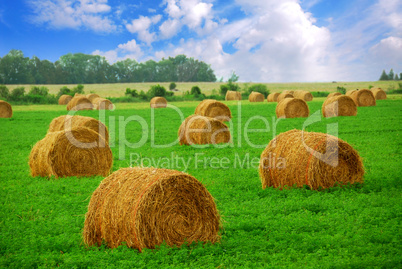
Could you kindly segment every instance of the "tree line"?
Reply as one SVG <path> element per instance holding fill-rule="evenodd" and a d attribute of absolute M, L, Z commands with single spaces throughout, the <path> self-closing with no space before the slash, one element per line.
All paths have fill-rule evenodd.
<path fill-rule="evenodd" d="M 393 69 L 390 69 L 390 72 L 388 73 L 387 74 L 385 70 L 383 70 L 381 75 L 379 79 L 381 81 L 390 80 L 394 80 L 399 81 L 397 80 L 402 80 L 402 73 L 399 74 L 399 77 L 397 73 L 394 73 Z"/>
<path fill-rule="evenodd" d="M 55 63 L 47 60 L 42 60 L 35 56 L 31 58 L 25 57 L 22 51 L 18 50 L 12 50 L 7 54 L 0 58 L 0 84 L 80 84 L 103 83 L 152 82 L 216 82 L 216 77 L 214 72 L 209 65 L 202 61 L 197 60 L 193 58 L 189 58 L 185 55 L 178 55 L 175 57 L 163 58 L 158 62 L 151 60 L 141 63 L 133 59 L 126 59 L 110 65 L 105 57 L 97 55 L 91 55 L 80 53 L 62 55 Z"/>

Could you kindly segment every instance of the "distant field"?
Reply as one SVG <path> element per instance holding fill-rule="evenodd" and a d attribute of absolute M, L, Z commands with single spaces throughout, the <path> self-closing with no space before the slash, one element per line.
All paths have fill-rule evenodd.
<path fill-rule="evenodd" d="M 338 86 L 343 87 L 347 90 L 367 88 L 371 85 L 375 87 L 379 87 L 385 90 L 394 89 L 398 89 L 398 82 L 394 81 L 373 81 L 371 82 L 326 82 L 292 83 L 261 83 L 266 85 L 271 92 L 280 92 L 284 90 L 297 90 L 320 91 L 327 91 L 331 92 L 336 90 Z M 152 85 L 159 84 L 168 89 L 170 82 L 162 83 L 152 82 L 150 83 L 126 83 L 104 84 L 84 84 L 84 91 L 87 93 L 96 93 L 103 97 L 117 97 L 124 96 L 125 90 L 127 88 L 136 89 L 139 91 L 143 90 L 146 93 Z M 196 85 L 200 87 L 203 93 L 208 95 L 212 93 L 213 89 L 219 91 L 220 85 L 226 83 L 212 82 L 196 82 L 180 83 L 178 82 L 176 87 L 179 91 L 174 94 L 180 95 L 189 90 Z M 72 88 L 76 86 L 76 84 L 73 85 L 61 84 L 59 85 L 43 85 L 49 88 L 50 93 L 57 94 L 62 86 L 66 86 Z M 11 90 L 19 86 L 25 86 L 26 92 L 30 89 L 31 85 L 7 85 L 10 90 Z M 248 87 L 257 83 L 253 83 L 239 83 L 242 88 Z"/>

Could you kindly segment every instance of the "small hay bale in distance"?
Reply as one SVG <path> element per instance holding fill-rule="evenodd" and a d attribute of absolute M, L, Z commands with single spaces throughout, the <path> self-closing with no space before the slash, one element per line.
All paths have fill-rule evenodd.
<path fill-rule="evenodd" d="M 167 100 L 163 97 L 153 97 L 150 102 L 150 107 L 153 108 L 166 108 L 167 106 Z"/>
<path fill-rule="evenodd" d="M 287 94 L 295 95 L 294 94 L 295 91 L 293 90 L 285 90 L 283 91 L 282 92 L 282 93 Z"/>
<path fill-rule="evenodd" d="M 309 108 L 307 104 L 304 100 L 296 98 L 285 98 L 277 104 L 276 109 L 276 114 L 278 118 L 289 118 L 308 117 L 309 115 Z"/>
<path fill-rule="evenodd" d="M 277 98 L 277 101 L 278 103 L 286 98 L 293 98 L 293 94 L 289 93 L 280 93 Z"/>
<path fill-rule="evenodd" d="M 357 106 L 361 107 L 372 106 L 376 106 L 376 100 L 373 94 L 374 93 L 367 89 L 360 89 L 360 90 L 353 92 L 350 96 L 356 104 Z"/>
<path fill-rule="evenodd" d="M 101 97 L 97 94 L 91 93 L 92 94 L 87 94 L 86 96 L 92 103 L 94 99 L 99 98 Z"/>
<path fill-rule="evenodd" d="M 355 92 L 358 90 L 350 90 L 345 93 L 346 96 L 350 96 Z"/>
<path fill-rule="evenodd" d="M 242 100 L 241 93 L 237 91 L 227 91 L 225 96 L 225 100 L 229 101 L 232 100 Z"/>
<path fill-rule="evenodd" d="M 281 93 L 275 92 L 274 93 L 270 93 L 267 98 L 267 101 L 270 102 L 277 102 L 277 99 L 280 94 Z"/>
<path fill-rule="evenodd" d="M 339 92 L 334 92 L 330 93 L 327 97 L 328 98 L 336 96 L 340 96 L 343 95 Z"/>
<path fill-rule="evenodd" d="M 91 101 L 87 98 L 84 96 L 74 96 L 67 105 L 67 109 L 68 111 L 73 110 L 73 111 L 84 110 L 91 110 L 93 109 L 93 105 Z"/>
<path fill-rule="evenodd" d="M 108 144 L 109 142 L 109 135 L 107 127 L 101 122 L 91 117 L 88 117 L 76 115 L 73 116 L 69 115 L 64 115 L 53 119 L 49 126 L 48 132 L 64 131 L 63 130 L 67 131 L 77 127 L 85 127 L 90 129 L 98 133 L 105 139 Z"/>
<path fill-rule="evenodd" d="M 231 112 L 228 106 L 225 104 L 221 102 L 211 99 L 206 99 L 199 103 L 199 104 L 196 108 L 194 114 L 209 117 L 214 118 L 221 121 L 229 121 L 232 117 Z"/>
<path fill-rule="evenodd" d="M 263 190 L 267 187 L 282 188 L 286 186 L 293 186 L 302 187 L 307 184 L 311 189 L 330 188 L 337 184 L 343 185 L 363 182 L 364 169 L 362 161 L 357 151 L 350 145 L 346 142 L 336 137 L 322 133 L 309 132 L 305 132 L 298 130 L 291 130 L 277 136 L 270 142 L 261 155 L 259 170 Z"/>
<path fill-rule="evenodd" d="M 387 96 L 385 91 L 380 88 L 372 88 L 371 90 L 376 100 L 383 100 L 387 99 Z"/>
<path fill-rule="evenodd" d="M 104 242 L 111 248 L 116 248 L 124 242 L 128 247 L 137 249 L 141 251 L 145 248 L 152 249 L 164 242 L 169 246 L 180 246 L 185 243 L 200 242 L 208 242 L 215 243 L 219 241 L 220 217 L 213 198 L 204 186 L 196 179 L 190 175 L 174 170 L 140 167 L 123 168 L 113 173 L 102 181 L 91 197 L 85 219 L 83 234 L 84 243 L 90 246 L 99 246 Z"/>
<path fill-rule="evenodd" d="M 313 99 L 313 95 L 308 91 L 296 90 L 298 91 L 294 91 L 294 95 L 293 93 L 294 98 L 298 98 L 303 100 L 307 102 L 308 101 L 312 101 Z"/>
<path fill-rule="evenodd" d="M 73 97 L 69 95 L 62 95 L 59 97 L 58 104 L 61 105 L 67 105 L 71 100 Z"/>
<path fill-rule="evenodd" d="M 109 175 L 113 160 L 112 153 L 108 144 L 97 132 L 84 127 L 78 127 L 68 131 L 49 132 L 42 140 L 38 141 L 32 149 L 29 158 L 29 164 L 32 176 L 37 176 L 48 177 L 53 176 L 57 177 L 78 176 L 89 176 L 100 175 L 105 176 Z"/>
<path fill-rule="evenodd" d="M 179 128 L 178 134 L 179 140 L 179 145 L 191 145 L 195 144 L 199 145 L 212 144 L 229 143 L 231 139 L 230 131 L 228 127 L 222 122 L 214 118 L 197 115 L 191 115 L 184 120 Z"/>
<path fill-rule="evenodd" d="M 249 96 L 249 102 L 264 102 L 265 98 L 263 94 L 258 92 L 251 92 Z"/>
<path fill-rule="evenodd" d="M 322 113 L 324 117 L 350 116 L 356 116 L 357 114 L 357 107 L 355 103 L 350 96 L 341 95 L 337 95 L 332 97 L 327 97 L 322 106 Z"/>
<path fill-rule="evenodd" d="M 114 105 L 113 104 L 110 100 L 103 98 L 96 98 L 92 100 L 93 108 L 95 110 L 112 110 L 114 109 Z"/>
<path fill-rule="evenodd" d="M 0 118 L 11 118 L 13 114 L 12 107 L 8 102 L 1 100 L 0 101 Z"/>

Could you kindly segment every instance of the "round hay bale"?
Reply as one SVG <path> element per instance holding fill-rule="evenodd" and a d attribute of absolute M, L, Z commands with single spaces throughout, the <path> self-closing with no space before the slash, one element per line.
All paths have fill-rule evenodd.
<path fill-rule="evenodd" d="M 114 105 L 113 104 L 110 100 L 102 98 L 96 98 L 92 100 L 93 108 L 95 110 L 112 110 L 114 109 Z"/>
<path fill-rule="evenodd" d="M 68 131 L 60 131 L 47 133 L 45 138 L 36 143 L 31 152 L 29 158 L 29 164 L 32 176 L 36 176 L 49 177 L 53 175 L 57 178 L 68 176 L 89 176 L 98 175 L 107 176 L 110 172 L 113 161 L 112 153 L 108 144 L 97 132 L 84 127 L 78 127 Z"/>
<path fill-rule="evenodd" d="M 75 92 L 74 97 L 85 96 L 84 94 L 76 93 Z"/>
<path fill-rule="evenodd" d="M 228 121 L 232 118 L 231 113 L 231 112 L 228 106 L 221 102 L 211 99 L 206 99 L 199 103 L 195 110 L 195 114 L 198 115 L 214 118 L 221 121 Z"/>
<path fill-rule="evenodd" d="M 12 108 L 12 107 L 8 102 L 1 100 L 0 101 L 0 118 L 11 118 L 13 113 Z"/>
<path fill-rule="evenodd" d="M 322 113 L 324 117 L 350 116 L 356 116 L 357 114 L 357 107 L 355 103 L 352 99 L 351 97 L 343 95 L 338 95 L 331 97 L 327 97 L 322 106 Z"/>
<path fill-rule="evenodd" d="M 198 115 L 191 115 L 184 120 L 181 125 L 178 132 L 179 140 L 180 145 L 191 145 L 196 144 L 200 145 L 207 144 L 212 144 L 229 143 L 231 138 L 230 131 L 228 127 L 222 122 L 214 118 L 207 117 Z"/>
<path fill-rule="evenodd" d="M 295 95 L 294 94 L 295 91 L 293 90 L 285 90 L 283 91 L 282 92 L 282 93 L 287 94 Z"/>
<path fill-rule="evenodd" d="M 150 102 L 150 107 L 153 108 L 166 108 L 167 106 L 167 100 L 163 97 L 153 97 Z"/>
<path fill-rule="evenodd" d="M 285 98 L 277 104 L 276 109 L 276 114 L 278 118 L 289 118 L 308 117 L 309 115 L 309 108 L 307 104 L 304 100 L 296 98 Z"/>
<path fill-rule="evenodd" d="M 286 186 L 293 186 L 302 187 L 307 184 L 311 189 L 328 188 L 338 184 L 342 185 L 352 183 L 363 183 L 364 170 L 361 158 L 356 150 L 346 142 L 336 137 L 322 133 L 309 132 L 305 132 L 298 130 L 291 130 L 277 136 L 270 142 L 261 155 L 259 170 L 263 190 L 267 187 L 282 188 Z"/>
<path fill-rule="evenodd" d="M 61 105 L 67 105 L 71 100 L 73 97 L 69 95 L 61 95 L 58 101 L 58 104 Z"/>
<path fill-rule="evenodd" d="M 355 92 L 358 90 L 350 90 L 345 93 L 346 96 L 350 96 Z"/>
<path fill-rule="evenodd" d="M 376 100 L 383 100 L 387 99 L 387 95 L 386 95 L 385 91 L 380 88 L 375 88 L 371 89 L 371 90 Z"/>
<path fill-rule="evenodd" d="M 277 102 L 277 99 L 280 94 L 281 93 L 276 92 L 274 93 L 272 93 L 268 95 L 267 100 L 269 102 Z"/>
<path fill-rule="evenodd" d="M 101 122 L 93 118 L 89 117 L 82 116 L 76 115 L 73 116 L 69 115 L 64 115 L 53 119 L 49 126 L 48 132 L 67 131 L 79 127 L 85 127 L 94 131 L 101 135 L 105 139 L 108 144 L 109 142 L 109 135 L 107 127 Z"/>
<path fill-rule="evenodd" d="M 350 96 L 356 104 L 356 105 L 360 107 L 364 106 L 375 106 L 376 104 L 376 100 L 373 94 L 374 93 L 367 89 L 362 89 L 352 93 Z"/>
<path fill-rule="evenodd" d="M 77 97 L 73 97 L 69 103 L 67 105 L 67 109 L 68 111 L 73 110 L 73 111 L 84 110 L 92 110 L 93 108 L 91 101 L 84 96 L 75 96 Z"/>
<path fill-rule="evenodd" d="M 113 173 L 102 181 L 91 197 L 85 219 L 83 234 L 84 243 L 90 246 L 99 246 L 104 242 L 111 248 L 115 248 L 125 242 L 128 248 L 137 248 L 140 252 L 144 248 L 152 249 L 164 242 L 169 246 L 180 246 L 185 243 L 189 244 L 193 242 L 208 242 L 215 243 L 219 241 L 220 217 L 213 198 L 206 188 L 196 179 L 192 176 L 179 171 L 149 167 L 132 167 L 130 168 L 123 168 Z"/>
<path fill-rule="evenodd" d="M 293 93 L 294 98 L 298 98 L 303 100 L 307 102 L 308 101 L 312 101 L 313 99 L 313 95 L 308 91 L 296 90 L 298 91 L 294 91 L 294 95 Z"/>
<path fill-rule="evenodd" d="M 101 97 L 97 94 L 91 93 L 92 94 L 87 94 L 86 96 L 92 103 L 94 99 L 99 98 Z"/>
<path fill-rule="evenodd" d="M 265 98 L 263 94 L 258 92 L 251 92 L 251 94 L 249 96 L 249 102 L 264 102 Z"/>
<path fill-rule="evenodd" d="M 242 100 L 241 93 L 237 91 L 227 91 L 225 96 L 225 100 Z"/>
<path fill-rule="evenodd" d="M 330 93 L 327 97 L 328 98 L 336 96 L 338 96 L 343 95 L 339 92 L 334 92 Z"/>
<path fill-rule="evenodd" d="M 289 93 L 280 93 L 277 98 L 277 101 L 278 103 L 286 98 L 293 98 L 293 95 Z"/>

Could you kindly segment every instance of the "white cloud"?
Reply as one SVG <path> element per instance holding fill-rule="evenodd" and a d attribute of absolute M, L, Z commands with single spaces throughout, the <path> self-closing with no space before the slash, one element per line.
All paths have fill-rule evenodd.
<path fill-rule="evenodd" d="M 93 55 L 100 55 L 105 57 L 108 61 L 108 62 L 112 64 L 118 61 L 120 61 L 129 58 L 134 59 L 138 61 L 143 57 L 144 53 L 139 45 L 134 38 L 126 43 L 122 44 L 119 44 L 116 49 L 112 50 L 106 51 L 95 50 L 92 54 Z"/>
<path fill-rule="evenodd" d="M 129 32 L 138 34 L 138 38 L 149 45 L 154 41 L 156 40 L 156 34 L 149 31 L 149 28 L 154 24 L 156 24 L 161 20 L 162 16 L 160 15 L 156 15 L 152 17 L 140 16 L 138 19 L 132 20 L 131 24 L 126 24 L 126 27 Z"/>
<path fill-rule="evenodd" d="M 398 70 L 402 70 L 402 38 L 392 36 L 387 38 L 383 39 L 377 44 L 373 46 L 370 50 L 370 52 L 374 60 L 378 63 L 382 63 L 382 65 L 389 65 L 394 68 L 397 68 Z"/>
<path fill-rule="evenodd" d="M 175 19 L 169 19 L 162 23 L 163 24 L 159 27 L 161 38 L 163 39 L 167 39 L 171 38 L 177 34 L 180 30 L 182 26 L 182 25 L 179 20 Z"/>

